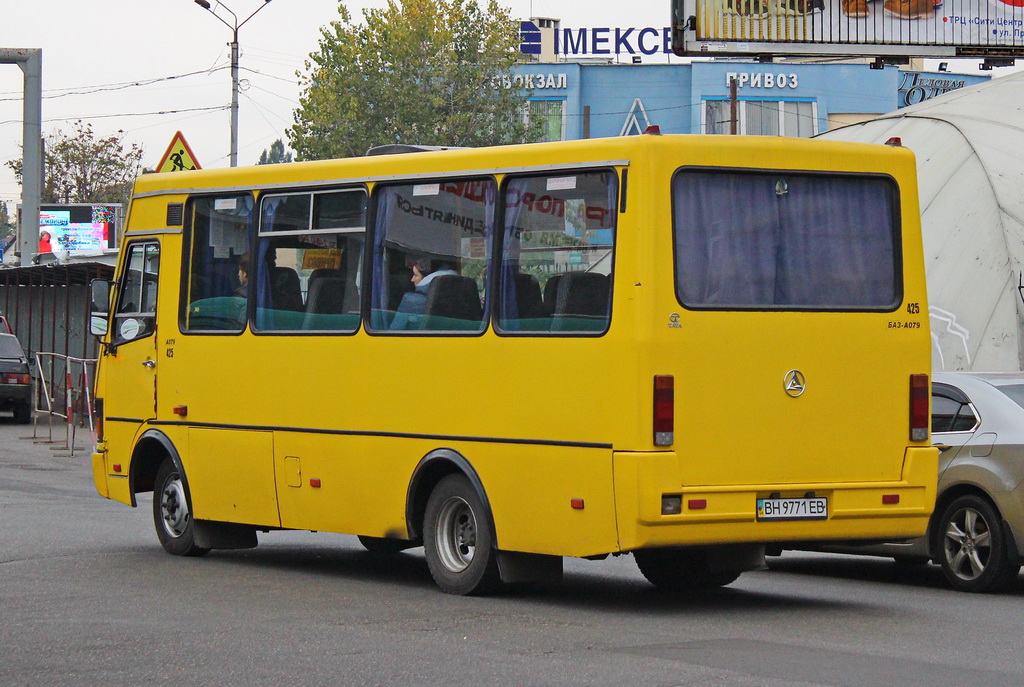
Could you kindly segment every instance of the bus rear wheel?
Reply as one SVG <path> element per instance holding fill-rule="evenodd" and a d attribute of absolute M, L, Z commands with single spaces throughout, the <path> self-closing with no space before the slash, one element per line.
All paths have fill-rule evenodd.
<path fill-rule="evenodd" d="M 195 544 L 194 523 L 191 514 L 191 505 L 181 473 L 170 458 L 164 460 L 158 469 L 154 483 L 153 500 L 153 513 L 156 532 L 163 549 L 172 555 L 185 556 L 202 556 L 209 552 L 208 548 L 199 547 Z"/>
<path fill-rule="evenodd" d="M 490 514 L 468 479 L 463 474 L 453 474 L 442 479 L 433 490 L 426 505 L 424 528 L 424 547 L 426 560 L 433 579 L 443 592 L 461 595 L 483 595 L 497 591 L 501 583 L 492 533 L 493 527 Z"/>
<path fill-rule="evenodd" d="M 742 571 L 736 570 L 712 570 L 710 566 L 705 552 L 685 549 L 665 548 L 667 549 L 644 549 L 633 552 L 638 567 L 646 579 L 661 590 L 671 592 L 690 592 L 710 589 L 727 585 L 738 579 Z"/>

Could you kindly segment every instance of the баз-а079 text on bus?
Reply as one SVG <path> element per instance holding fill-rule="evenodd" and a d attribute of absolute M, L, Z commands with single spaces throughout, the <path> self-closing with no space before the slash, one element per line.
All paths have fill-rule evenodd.
<path fill-rule="evenodd" d="M 902 148 L 780 138 L 646 135 L 638 137 L 372 156 L 366 158 L 147 175 L 137 180 L 113 289 L 93 299 L 110 305 L 98 371 L 100 434 L 92 469 L 99 494 L 135 506 L 137 493 L 153 491 L 153 519 L 163 548 L 181 556 L 257 545 L 257 531 L 293 529 L 354 533 L 371 552 L 391 552 L 422 545 L 431 574 L 444 592 L 486 594 L 506 583 L 559 577 L 564 556 L 595 558 L 632 552 L 644 576 L 661 588 L 688 589 L 725 585 L 762 564 L 765 543 L 903 538 L 923 534 L 934 502 L 937 451 L 928 445 L 929 330 L 913 154 Z"/>

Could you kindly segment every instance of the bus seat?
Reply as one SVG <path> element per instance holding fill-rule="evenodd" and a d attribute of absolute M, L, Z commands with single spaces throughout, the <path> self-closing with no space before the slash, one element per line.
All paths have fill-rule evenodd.
<path fill-rule="evenodd" d="M 317 268 L 312 271 L 307 282 L 307 292 L 311 291 L 314 283 L 320 279 L 329 278 L 344 279 L 344 274 L 342 270 L 333 268 Z"/>
<path fill-rule="evenodd" d="M 546 315 L 538 280 L 534 275 L 520 273 L 515 275 L 516 298 L 518 309 L 518 317 L 522 319 L 543 317 Z"/>
<path fill-rule="evenodd" d="M 346 283 L 343 293 L 344 293 L 342 312 L 347 313 L 354 313 L 358 314 L 360 311 L 360 292 L 359 285 L 354 278 L 349 278 Z"/>
<path fill-rule="evenodd" d="M 332 307 L 329 305 L 311 305 L 311 301 L 315 286 L 317 282 L 323 279 L 333 279 L 344 280 L 345 275 L 343 270 L 334 268 L 317 268 L 311 272 L 306 284 L 305 307 L 306 312 L 328 312 L 324 307 Z M 343 293 L 345 285 L 343 282 L 340 286 Z M 318 299 L 323 300 L 326 296 L 321 294 Z M 339 284 L 334 284 L 331 289 L 338 288 Z M 332 311 L 329 312 L 343 312 L 343 310 Z M 328 292 L 321 292 L 325 294 Z"/>
<path fill-rule="evenodd" d="M 271 276 L 271 298 L 274 309 L 279 310 L 302 311 L 303 307 L 300 283 L 299 277 L 295 270 L 287 267 L 274 266 Z"/>
<path fill-rule="evenodd" d="M 553 316 L 552 331 L 569 331 L 578 330 L 587 331 L 603 329 L 608 315 L 610 281 L 606 275 L 587 272 L 564 273 L 558 284 L 557 297 Z"/>
<path fill-rule="evenodd" d="M 339 314 L 344 312 L 345 281 L 340 278 L 322 276 L 318 279 L 310 282 L 310 288 L 307 295 L 306 313 Z"/>
<path fill-rule="evenodd" d="M 550 316 L 554 313 L 557 296 L 558 285 L 562 275 L 556 274 L 549 277 L 545 284 L 543 292 L 544 316 Z"/>
<path fill-rule="evenodd" d="M 407 293 L 412 292 L 415 288 L 410 279 L 411 271 L 404 274 L 390 275 L 388 287 L 388 310 L 393 311 L 397 311 L 403 297 Z"/>
<path fill-rule="evenodd" d="M 444 275 L 435 278 L 429 287 L 425 309 L 425 316 L 422 320 L 421 329 L 477 329 L 482 319 L 483 313 L 475 279 L 458 275 Z M 452 322 L 458 320 L 463 322 Z"/>
<path fill-rule="evenodd" d="M 322 277 L 312 282 L 307 295 L 306 311 L 302 324 L 302 330 L 339 330 L 353 328 L 358 322 L 358 315 L 345 316 L 345 307 L 347 287 L 344 278 Z"/>

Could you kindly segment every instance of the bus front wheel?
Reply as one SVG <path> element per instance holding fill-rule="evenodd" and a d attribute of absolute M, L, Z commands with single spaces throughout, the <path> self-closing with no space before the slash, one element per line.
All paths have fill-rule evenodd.
<path fill-rule="evenodd" d="M 194 524 L 191 514 L 191 505 L 181 473 L 172 460 L 168 458 L 163 461 L 157 472 L 154 484 L 153 501 L 154 524 L 158 538 L 164 550 L 172 555 L 185 556 L 199 556 L 207 554 L 209 549 L 196 546 L 194 534 Z"/>
<path fill-rule="evenodd" d="M 483 595 L 496 591 L 501 583 L 492 534 L 493 529 L 489 512 L 467 478 L 461 474 L 453 474 L 442 479 L 433 490 L 426 505 L 424 529 L 424 547 L 426 560 L 432 577 L 443 592 L 462 595 Z"/>

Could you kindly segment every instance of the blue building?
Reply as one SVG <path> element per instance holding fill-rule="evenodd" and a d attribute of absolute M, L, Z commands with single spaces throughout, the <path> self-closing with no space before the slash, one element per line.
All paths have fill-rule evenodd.
<path fill-rule="evenodd" d="M 875 70 L 867 64 L 760 63 L 748 61 L 719 61 L 684 64 L 622 64 L 581 61 L 528 62 L 517 66 L 514 78 L 503 86 L 530 92 L 530 116 L 543 119 L 546 141 L 639 134 L 649 125 L 657 125 L 663 133 L 731 133 L 730 81 L 736 81 L 737 133 L 808 137 L 840 126 L 860 122 L 954 89 L 988 80 L 988 76 L 957 75 L 944 72 L 905 71 L 892 66 Z"/>

